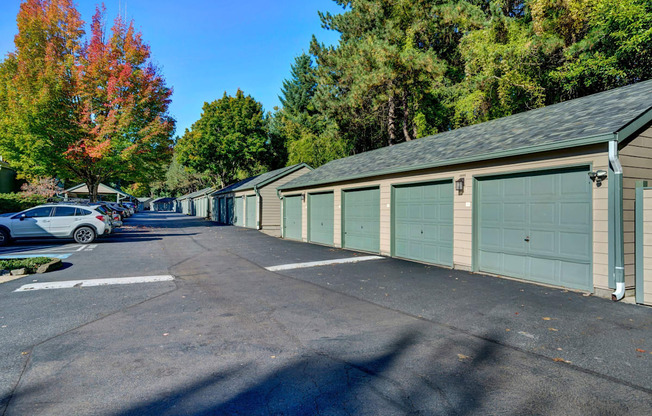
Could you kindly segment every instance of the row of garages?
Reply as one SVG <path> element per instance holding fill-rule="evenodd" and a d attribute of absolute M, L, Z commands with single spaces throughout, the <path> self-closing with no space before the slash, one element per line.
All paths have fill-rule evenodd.
<path fill-rule="evenodd" d="M 205 218 L 224 224 L 233 225 L 257 229 L 274 236 L 281 237 L 281 200 L 278 194 L 278 187 L 309 172 L 311 168 L 305 164 L 297 164 L 252 177 L 246 179 L 221 189 L 206 188 L 177 198 L 175 210 L 180 213 Z"/>
<path fill-rule="evenodd" d="M 260 229 L 284 238 L 386 255 L 426 263 L 515 278 L 622 298 L 626 290 L 635 290 L 635 182 L 652 179 L 652 80 L 551 106 L 336 160 L 314 170 L 304 166 L 270 181 L 254 177 L 206 196 L 213 198 L 211 217 L 218 222 Z"/>

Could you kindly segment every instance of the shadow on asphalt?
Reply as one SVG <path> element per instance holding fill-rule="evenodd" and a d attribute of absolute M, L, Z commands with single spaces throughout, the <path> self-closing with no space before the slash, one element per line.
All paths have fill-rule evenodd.
<path fill-rule="evenodd" d="M 442 357 L 449 356 L 452 345 L 447 344 L 431 352 L 428 362 L 423 362 L 418 374 L 403 373 L 398 370 L 402 383 L 396 380 L 398 360 L 419 343 L 419 336 L 414 332 L 407 332 L 386 348 L 382 348 L 385 352 L 370 359 L 344 360 L 322 352 L 313 352 L 309 357 L 292 361 L 261 380 L 252 381 L 245 389 L 235 393 L 228 399 L 196 407 L 203 397 L 210 397 L 212 390 L 221 395 L 230 390 L 229 384 L 236 384 L 246 376 L 248 366 L 232 369 L 196 380 L 193 384 L 166 394 L 163 400 L 159 397 L 117 413 L 116 416 L 169 415 L 181 414 L 198 416 L 219 415 L 269 415 L 356 414 L 360 413 L 409 414 L 434 411 L 428 414 L 463 414 L 472 413 L 483 406 L 483 399 L 487 391 L 499 388 L 493 380 L 484 377 L 474 369 L 484 366 L 488 360 L 495 366 L 497 343 L 483 342 L 471 356 L 453 363 L 441 363 Z M 429 406 L 433 401 L 437 403 L 438 411 Z"/>

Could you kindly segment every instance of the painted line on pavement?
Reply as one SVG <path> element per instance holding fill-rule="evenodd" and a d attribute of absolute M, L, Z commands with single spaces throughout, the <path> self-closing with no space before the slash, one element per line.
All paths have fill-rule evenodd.
<path fill-rule="evenodd" d="M 48 257 L 62 259 L 66 259 L 72 255 L 72 253 L 59 254 L 47 253 L 40 253 L 36 254 L 22 254 L 4 255 L 0 255 L 0 259 L 16 259 L 27 258 Z"/>
<path fill-rule="evenodd" d="M 82 251 L 85 247 L 86 246 L 82 246 L 80 247 L 76 250 L 77 252 Z"/>
<path fill-rule="evenodd" d="M 384 259 L 384 257 L 378 256 L 361 256 L 363 257 L 358 257 L 338 259 L 300 263 L 286 264 L 274 266 L 266 267 L 267 270 L 272 271 L 290 270 L 294 269 L 315 267 L 336 264 L 355 263 L 364 261 L 373 260 Z"/>
<path fill-rule="evenodd" d="M 82 280 L 60 281 L 51 282 L 35 283 L 24 285 L 14 291 L 15 292 L 19 292 L 39 290 L 59 289 L 80 288 L 113 285 L 120 285 L 142 283 L 149 283 L 170 281 L 174 280 L 174 276 L 170 275 L 159 275 L 157 276 L 145 276 L 114 278 L 90 279 Z"/>

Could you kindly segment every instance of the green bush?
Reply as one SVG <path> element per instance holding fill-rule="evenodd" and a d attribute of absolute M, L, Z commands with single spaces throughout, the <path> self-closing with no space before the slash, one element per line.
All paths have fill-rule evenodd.
<path fill-rule="evenodd" d="M 14 259 L 0 260 L 0 270 L 13 270 L 17 269 L 26 268 L 29 273 L 34 273 L 37 268 L 42 265 L 48 263 L 53 260 L 53 258 L 45 257 L 35 257 L 37 258 Z"/>
<path fill-rule="evenodd" d="M 18 212 L 47 202 L 47 198 L 39 195 L 26 195 L 19 193 L 5 193 L 0 195 L 0 214 L 11 212 Z"/>

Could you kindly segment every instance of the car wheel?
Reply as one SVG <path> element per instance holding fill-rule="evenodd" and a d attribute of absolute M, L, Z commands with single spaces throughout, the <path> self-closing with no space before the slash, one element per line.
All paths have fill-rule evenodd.
<path fill-rule="evenodd" d="M 85 226 L 79 228 L 75 231 L 73 236 L 75 241 L 80 244 L 89 244 L 95 240 L 96 234 L 92 228 Z"/>
<path fill-rule="evenodd" d="M 4 246 L 9 244 L 10 242 L 10 236 L 8 232 L 3 229 L 0 229 L 0 246 Z"/>

